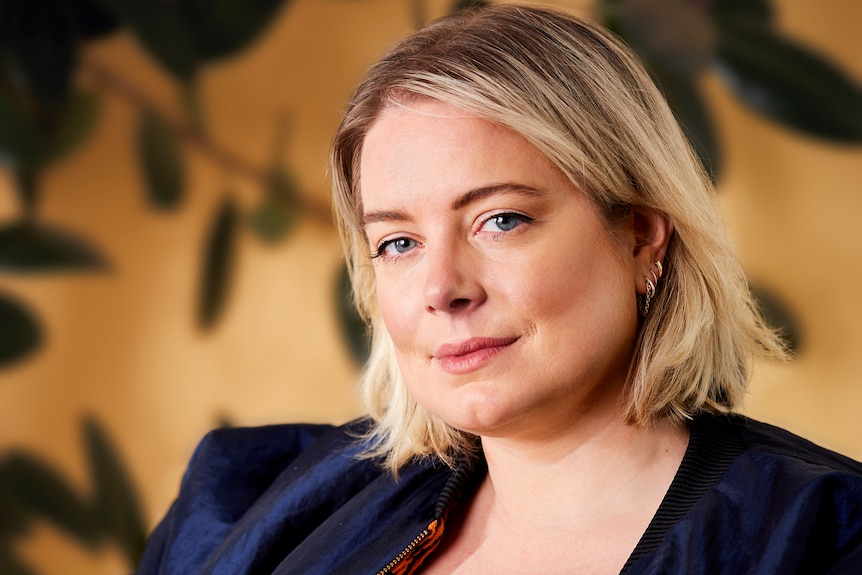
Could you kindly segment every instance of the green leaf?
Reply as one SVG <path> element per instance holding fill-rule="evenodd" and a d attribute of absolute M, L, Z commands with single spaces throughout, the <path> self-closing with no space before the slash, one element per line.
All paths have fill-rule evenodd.
<path fill-rule="evenodd" d="M 0 270 L 22 273 L 34 273 L 58 271 L 103 269 L 107 267 L 106 261 L 98 251 L 83 239 L 60 228 L 39 223 L 27 221 L 21 223 L 14 223 L 0 226 Z"/>
<path fill-rule="evenodd" d="M 83 142 L 92 131 L 96 123 L 99 111 L 99 99 L 94 93 L 80 92 L 74 92 L 63 106 L 62 112 L 43 153 L 43 163 L 48 163 L 60 160 Z"/>
<path fill-rule="evenodd" d="M 760 113 L 784 125 L 814 136 L 845 142 L 862 142 L 862 91 L 859 86 L 829 60 L 778 34 L 767 26 L 754 23 L 749 19 L 723 17 L 718 19 L 720 35 L 717 69 L 730 87 L 741 100 Z"/>
<path fill-rule="evenodd" d="M 43 334 L 38 322 L 22 303 L 6 295 L 0 294 L 0 367 L 6 367 L 31 355 L 40 347 L 43 341 Z"/>
<path fill-rule="evenodd" d="M 44 106 L 52 106 L 65 100 L 71 85 L 72 74 L 77 60 L 77 47 L 74 41 L 70 19 L 63 0 L 42 0 L 38 2 L 6 2 L 0 5 L 0 36 L 6 52 L 6 65 L 10 67 L 9 76 L 18 83 L 18 88 Z"/>
<path fill-rule="evenodd" d="M 75 36 L 84 40 L 93 40 L 101 38 L 117 30 L 120 25 L 118 18 L 110 11 L 105 8 L 98 0 L 73 0 L 66 3 L 66 8 L 69 12 Z"/>
<path fill-rule="evenodd" d="M 762 24 L 770 24 L 774 23 L 775 17 L 775 11 L 770 0 L 713 0 L 709 6 L 710 11 L 716 15 L 751 19 Z"/>
<path fill-rule="evenodd" d="M 198 82 L 192 81 L 193 82 L 183 83 L 180 87 L 181 104 L 187 121 L 191 130 L 198 133 L 203 134 L 206 132 L 206 117 L 203 100 Z"/>
<path fill-rule="evenodd" d="M 187 82 L 193 79 L 200 63 L 193 44 L 192 33 L 181 20 L 178 8 L 179 1 L 149 0 L 100 0 L 103 4 L 109 8 L 130 27 L 144 48 L 169 72 L 180 81 Z"/>
<path fill-rule="evenodd" d="M 31 570 L 28 566 L 19 560 L 11 549 L 4 547 L 0 547 L 0 572 L 4 575 L 37 575 L 35 571 Z"/>
<path fill-rule="evenodd" d="M 618 4 L 616 14 L 618 31 L 640 57 L 651 64 L 675 73 L 692 73 L 705 68 L 711 63 L 715 50 L 715 31 L 705 8 L 689 0 L 627 0 Z"/>
<path fill-rule="evenodd" d="M 28 533 L 32 523 L 33 515 L 32 511 L 26 508 L 15 490 L 11 490 L 4 480 L 3 476 L 2 463 L 0 463 L 0 553 L 2 553 L 2 543 L 24 536 Z"/>
<path fill-rule="evenodd" d="M 14 166 L 35 166 L 41 158 L 42 152 L 42 142 L 40 134 L 28 112 L 19 101 L 18 102 L 0 90 L 0 164 L 10 164 Z"/>
<path fill-rule="evenodd" d="M 151 110 L 146 110 L 139 116 L 138 135 L 137 139 L 139 159 L 143 172 L 147 195 L 151 204 L 155 207 L 165 209 L 177 207 L 183 198 L 185 183 L 185 166 L 177 139 L 170 126 L 157 114 Z"/>
<path fill-rule="evenodd" d="M 620 16 L 626 0 L 596 0 L 596 9 L 597 17 L 603 25 L 618 35 L 622 36 L 620 28 Z"/>
<path fill-rule="evenodd" d="M 342 265 L 337 279 L 336 294 L 336 304 L 341 330 L 351 355 L 357 365 L 363 365 L 367 360 L 370 354 L 370 333 L 365 323 L 359 315 L 353 302 L 353 293 L 350 278 L 346 266 Z"/>
<path fill-rule="evenodd" d="M 201 61 L 209 62 L 236 54 L 251 44 L 273 20 L 287 0 L 184 0 L 175 3 L 186 31 L 190 36 Z"/>
<path fill-rule="evenodd" d="M 18 183 L 17 191 L 28 213 L 35 206 L 38 186 L 38 174 L 46 164 L 60 159 L 82 143 L 92 130 L 98 114 L 98 100 L 95 95 L 82 92 L 73 93 L 66 101 L 52 110 L 50 114 L 37 118 L 33 116 L 34 110 L 23 103 L 0 91 L 0 164 L 7 163 L 14 170 Z"/>
<path fill-rule="evenodd" d="M 39 173 L 36 169 L 20 166 L 14 170 L 15 190 L 19 198 L 24 209 L 25 216 L 29 217 L 34 213 L 38 196 L 39 186 Z M 0 253 L 4 249 L 0 245 Z"/>
<path fill-rule="evenodd" d="M 274 243 L 284 238 L 293 226 L 296 218 L 294 214 L 287 210 L 278 202 L 268 196 L 254 211 L 250 217 L 250 225 L 260 239 L 267 243 Z"/>
<path fill-rule="evenodd" d="M 13 452 L 0 461 L 0 484 L 7 493 L 13 494 L 23 508 L 51 522 L 66 533 L 87 546 L 94 547 L 99 539 L 91 518 L 89 502 L 77 493 L 61 475 L 40 460 L 21 452 Z"/>
<path fill-rule="evenodd" d="M 706 173 L 715 181 L 721 169 L 722 154 L 709 109 L 699 89 L 695 78 L 687 74 L 675 74 L 659 69 L 652 69 L 652 74 L 663 93 L 690 143 L 694 149 Z"/>
<path fill-rule="evenodd" d="M 202 273 L 198 314 L 198 324 L 203 330 L 212 328 L 221 315 L 226 301 L 233 270 L 235 256 L 239 215 L 238 210 L 232 198 L 228 196 L 220 205 L 210 228 L 205 247 Z"/>
<path fill-rule="evenodd" d="M 803 340 L 802 332 L 798 321 L 790 308 L 774 294 L 763 288 L 750 283 L 749 287 L 753 297 L 757 303 L 762 316 L 767 325 L 777 332 L 791 354 L 795 356 L 799 353 Z"/>
<path fill-rule="evenodd" d="M 252 214 L 250 220 L 251 227 L 260 239 L 270 243 L 280 240 L 293 230 L 299 219 L 300 204 L 297 184 L 292 175 L 282 170 L 276 170 L 270 180 L 264 200 Z"/>
<path fill-rule="evenodd" d="M 94 418 L 86 418 L 83 423 L 85 439 L 94 494 L 93 509 L 94 520 L 102 535 L 115 541 L 133 565 L 137 564 L 143 551 L 146 539 L 147 531 L 138 495 L 127 471 L 118 453 L 104 430 Z"/>

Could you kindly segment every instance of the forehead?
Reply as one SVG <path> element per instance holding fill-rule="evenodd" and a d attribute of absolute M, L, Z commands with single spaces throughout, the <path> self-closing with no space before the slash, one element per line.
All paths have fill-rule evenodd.
<path fill-rule="evenodd" d="M 484 119 L 452 105 L 433 100 L 420 100 L 402 104 L 391 103 L 383 109 L 366 135 L 360 159 L 360 187 L 365 211 L 378 202 L 398 202 L 406 204 L 431 198 L 463 193 L 474 187 L 491 185 L 503 182 L 524 184 L 534 187 L 541 182 L 566 180 L 562 174 L 550 161 L 522 136 L 507 128 Z"/>
<path fill-rule="evenodd" d="M 429 155 L 438 151 L 442 147 L 456 154 L 465 150 L 481 149 L 498 140 L 520 138 L 508 129 L 448 103 L 424 98 L 415 98 L 405 101 L 391 101 L 382 108 L 366 134 L 361 151 L 361 162 L 363 166 L 383 158 L 393 160 L 417 149 L 427 151 Z M 412 164 L 420 158 L 412 158 Z"/>

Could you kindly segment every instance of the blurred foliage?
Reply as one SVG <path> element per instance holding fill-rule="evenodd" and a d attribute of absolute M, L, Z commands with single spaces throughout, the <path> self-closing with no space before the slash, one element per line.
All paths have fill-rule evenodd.
<path fill-rule="evenodd" d="M 347 268 L 342 266 L 337 280 L 336 293 L 337 310 L 341 329 L 345 337 L 349 352 L 357 365 L 363 365 L 370 353 L 370 335 L 354 304 L 354 300 L 351 282 Z"/>
<path fill-rule="evenodd" d="M 212 327 L 218 316 L 218 312 L 222 309 L 226 297 L 234 261 L 238 219 L 238 209 L 231 195 L 226 195 L 219 206 L 205 247 L 202 279 L 199 300 L 198 324 L 204 328 Z"/>
<path fill-rule="evenodd" d="M 151 206 L 167 210 L 175 208 L 181 203 L 185 190 L 185 168 L 180 151 L 179 143 L 166 121 L 151 109 L 141 111 L 138 127 L 138 146 L 145 187 Z"/>
<path fill-rule="evenodd" d="M 81 423 L 87 457 L 90 485 L 89 493 L 81 493 L 60 473 L 37 457 L 22 451 L 10 451 L 0 457 L 0 573 L 6 575 L 35 573 L 13 552 L 16 541 L 28 535 L 38 521 L 49 523 L 88 549 L 96 550 L 106 544 L 114 545 L 128 560 L 130 566 L 136 564 L 142 554 L 147 533 L 147 528 L 136 491 L 118 453 L 104 430 L 95 419 L 87 418 Z"/>
<path fill-rule="evenodd" d="M 41 273 L 104 270 L 109 266 L 105 257 L 77 231 L 55 228 L 39 221 L 38 212 L 42 176 L 52 165 L 85 143 L 98 122 L 100 93 L 81 92 L 72 81 L 81 71 L 94 77 L 104 90 L 121 92 L 138 106 L 138 127 L 135 141 L 142 181 L 150 207 L 164 212 L 180 208 L 186 189 L 184 146 L 190 142 L 209 149 L 220 161 L 238 163 L 208 139 L 196 82 L 201 69 L 244 50 L 261 34 L 288 0 L 179 0 L 153 3 L 147 0 L 7 0 L 0 4 L 0 163 L 11 172 L 21 209 L 19 219 L 0 226 L 0 273 Z M 110 71 L 82 57 L 86 44 L 123 29 L 134 34 L 145 51 L 175 80 L 186 117 L 174 122 L 142 96 L 121 73 Z M 216 323 L 225 302 L 239 217 L 235 208 L 220 210 L 210 228 L 201 269 L 202 283 L 199 322 L 203 329 Z M 240 166 L 260 183 L 266 200 L 257 217 L 247 219 L 252 229 L 268 240 L 285 235 L 297 219 L 296 190 L 286 190 L 284 169 Z M 0 368 L 33 354 L 43 340 L 38 320 L 25 304 L 0 298 L 0 314 L 8 321 L 0 322 Z"/>
<path fill-rule="evenodd" d="M 42 339 L 42 331 L 39 325 L 35 320 L 33 316 L 23 304 L 10 296 L 0 293 L 0 346 L 0 365 L 8 365 L 20 360 L 25 357 L 34 349 L 38 347 Z"/>
<path fill-rule="evenodd" d="M 87 242 L 75 235 L 60 228 L 28 219 L 0 226 L 0 270 L 17 273 L 28 273 L 51 272 L 63 270 L 105 268 L 107 264 L 97 250 Z"/>
<path fill-rule="evenodd" d="M 216 325 L 227 302 L 237 238 L 245 227 L 267 243 L 286 239 L 300 219 L 323 211 L 309 206 L 291 173 L 281 163 L 281 142 L 270 166 L 251 166 L 209 139 L 197 82 L 201 70 L 250 47 L 289 0 L 178 0 L 152 3 L 146 0 L 7 0 L 0 4 L 0 160 L 12 174 L 21 210 L 19 220 L 0 225 L 0 273 L 39 273 L 106 270 L 107 259 L 77 231 L 49 227 L 37 219 L 42 174 L 86 141 L 97 125 L 102 91 L 122 91 L 139 109 L 135 141 L 142 183 L 149 205 L 162 213 L 181 208 L 186 190 L 185 147 L 196 146 L 209 152 L 211 159 L 254 180 L 260 189 L 260 201 L 247 215 L 226 199 L 213 216 L 202 254 L 197 321 L 204 330 Z M 858 84 L 827 59 L 780 33 L 770 0 L 596 0 L 600 20 L 632 46 L 656 78 L 708 173 L 715 179 L 721 172 L 721 147 L 708 104 L 700 91 L 699 77 L 713 69 L 740 100 L 760 114 L 805 134 L 847 144 L 862 142 L 862 93 Z M 169 119 L 118 72 L 105 69 L 83 57 L 82 49 L 90 42 L 120 30 L 130 31 L 150 57 L 175 81 L 184 117 Z M 0 323 L 0 367 L 34 354 L 43 340 L 37 318 L 22 301 L 13 305 L 1 300 L 0 310 L 16 320 Z M 80 71 L 92 74 L 101 89 L 95 93 L 80 91 L 73 80 Z M 415 25 L 425 23 L 426 0 L 410 0 Z M 493 2 L 488 0 L 452 0 L 450 9 L 480 8 Z M 366 336 L 347 331 L 347 339 L 353 349 Z M 786 318 L 768 317 L 771 323 L 785 327 Z M 345 320 L 344 326 L 359 330 L 362 324 Z"/>
<path fill-rule="evenodd" d="M 100 250 L 77 231 L 48 226 L 38 218 L 41 183 L 46 170 L 84 144 L 98 123 L 101 97 L 106 92 L 119 93 L 137 107 L 138 123 L 134 141 L 146 203 L 160 213 L 181 208 L 187 187 L 184 151 L 191 146 L 205 152 L 210 160 L 255 182 L 260 192 L 258 203 L 245 213 L 226 189 L 203 238 L 197 320 L 203 330 L 217 325 L 229 295 L 239 234 L 248 229 L 264 242 L 284 241 L 302 218 L 329 219 L 304 196 L 291 172 L 282 164 L 284 132 L 280 134 L 270 166 L 252 166 L 210 138 L 198 83 L 201 71 L 250 47 L 289 0 L 173 0 L 165 3 L 146 0 L 6 0 L 0 3 L 0 164 L 12 174 L 21 213 L 17 220 L 0 225 L 0 273 L 23 274 L 102 270 L 110 266 Z M 633 47 L 659 83 L 708 173 L 717 178 L 721 170 L 721 148 L 708 103 L 700 92 L 699 77 L 714 69 L 738 98 L 758 113 L 802 133 L 840 143 L 862 142 L 862 95 L 857 84 L 826 58 L 780 33 L 770 0 L 596 0 L 599 18 Z M 90 419 L 84 427 L 94 493 L 83 497 L 50 467 L 26 453 L 8 453 L 0 462 L 0 573 L 33 573 L 13 554 L 10 541 L 25 534 L 36 517 L 47 519 L 89 548 L 108 540 L 119 546 L 134 564 L 143 546 L 143 523 L 133 488 L 104 432 Z M 88 43 L 118 31 L 129 31 L 176 85 L 182 117 L 169 117 L 143 95 L 121 71 L 106 69 L 82 56 Z M 32 356 L 46 337 L 36 315 L 25 303 L 0 292 L 0 368 Z M 368 354 L 368 334 L 350 302 L 350 280 L 342 268 L 334 290 L 345 336 L 355 360 L 361 364 Z M 771 295 L 753 287 L 770 324 L 784 328 L 793 348 L 800 341 L 793 315 Z M 416 26 L 426 22 L 426 1 L 412 0 L 411 15 Z M 73 80 L 83 73 L 96 81 L 96 92 L 82 92 Z M 488 6 L 489 0 L 452 0 L 451 10 Z"/>
<path fill-rule="evenodd" d="M 770 0 L 598 0 L 599 12 L 604 24 L 623 38 L 640 56 L 662 89 L 708 173 L 716 179 L 721 169 L 721 149 L 707 104 L 698 86 L 698 78 L 708 70 L 716 70 L 728 87 L 742 102 L 756 112 L 800 133 L 837 142 L 859 144 L 862 140 L 862 87 L 828 59 L 782 34 L 777 27 L 774 8 Z"/>

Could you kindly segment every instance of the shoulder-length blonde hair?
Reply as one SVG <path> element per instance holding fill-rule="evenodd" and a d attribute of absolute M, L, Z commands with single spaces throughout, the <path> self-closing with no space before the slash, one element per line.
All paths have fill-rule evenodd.
<path fill-rule="evenodd" d="M 624 417 L 641 425 L 662 417 L 688 418 L 701 411 L 728 412 L 738 405 L 744 394 L 752 360 L 759 355 L 784 355 L 780 342 L 762 321 L 733 253 L 712 197 L 711 186 L 667 105 L 636 57 L 608 31 L 576 17 L 544 9 L 502 5 L 443 18 L 400 42 L 368 71 L 349 103 L 333 143 L 330 160 L 335 210 L 359 312 L 373 330 L 371 356 L 361 381 L 367 408 L 374 421 L 369 455 L 384 457 L 393 472 L 414 457 L 435 454 L 447 461 L 475 446 L 475 439 L 429 415 L 411 398 L 397 366 L 392 342 L 376 306 L 374 273 L 362 224 L 360 157 L 364 138 L 382 109 L 390 103 L 424 97 L 444 102 L 515 131 L 546 155 L 592 202 L 610 230 L 638 207 L 665 214 L 675 227 L 665 261 L 665 275 L 640 330 L 629 373 Z"/>

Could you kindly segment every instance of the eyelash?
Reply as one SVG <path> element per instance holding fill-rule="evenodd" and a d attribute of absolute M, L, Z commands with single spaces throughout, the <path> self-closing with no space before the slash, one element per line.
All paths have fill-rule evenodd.
<path fill-rule="evenodd" d="M 417 241 L 403 236 L 384 241 L 379 244 L 376 251 L 371 253 L 371 259 L 383 258 L 387 256 L 384 252 L 387 247 L 398 241 L 403 240 L 409 240 L 415 242 Z M 390 256 L 394 258 L 399 256 Z"/>
<path fill-rule="evenodd" d="M 510 233 L 522 224 L 534 221 L 534 218 L 518 212 L 500 212 L 492 215 L 487 218 L 481 223 L 480 230 L 485 227 L 488 223 L 496 219 L 507 218 L 512 218 L 519 221 L 511 230 L 500 230 L 490 232 L 495 235 L 502 235 Z M 370 254 L 372 260 L 386 257 L 385 251 L 387 247 L 401 240 L 407 240 L 418 243 L 417 241 L 407 237 L 402 236 L 381 242 L 375 251 Z M 403 254 L 390 256 L 396 258 Z"/>

